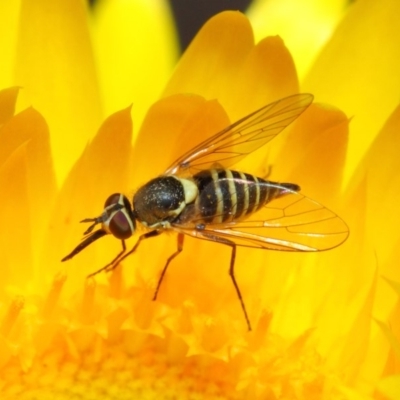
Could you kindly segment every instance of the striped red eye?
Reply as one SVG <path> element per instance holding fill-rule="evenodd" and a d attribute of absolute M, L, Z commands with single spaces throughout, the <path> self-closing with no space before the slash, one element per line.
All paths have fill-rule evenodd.
<path fill-rule="evenodd" d="M 110 213 L 110 217 L 107 223 L 108 228 L 109 232 L 117 238 L 123 240 L 128 238 L 134 234 L 135 228 L 135 219 L 133 215 L 130 203 L 126 196 L 119 193 L 115 193 L 108 197 L 105 203 L 105 207 Z"/>
<path fill-rule="evenodd" d="M 114 214 L 110 220 L 109 225 L 109 229 L 112 234 L 117 238 L 122 240 L 131 237 L 134 232 L 134 227 L 132 221 L 129 216 L 125 209 L 122 209 Z"/>
<path fill-rule="evenodd" d="M 129 203 L 128 199 L 126 199 L 126 197 L 119 193 L 115 193 L 111 195 L 110 195 L 105 202 L 104 207 L 105 208 L 120 203 L 121 197 Z"/>

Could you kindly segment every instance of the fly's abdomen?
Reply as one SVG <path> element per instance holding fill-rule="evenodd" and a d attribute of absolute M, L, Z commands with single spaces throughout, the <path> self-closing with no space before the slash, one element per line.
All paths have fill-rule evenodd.
<path fill-rule="evenodd" d="M 199 193 L 194 205 L 195 209 L 195 215 L 205 223 L 210 224 L 217 224 L 245 218 L 258 210 L 273 199 L 294 191 L 300 190 L 299 186 L 295 184 L 285 183 L 279 183 L 268 181 L 250 174 L 226 169 L 211 169 L 202 171 L 194 175 L 193 178 L 198 188 Z"/>

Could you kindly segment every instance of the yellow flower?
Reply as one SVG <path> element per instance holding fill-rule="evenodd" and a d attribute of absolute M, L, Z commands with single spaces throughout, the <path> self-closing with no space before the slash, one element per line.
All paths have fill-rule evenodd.
<path fill-rule="evenodd" d="M 250 23 L 241 13 L 227 12 L 214 17 L 201 30 L 162 91 L 163 72 L 155 83 L 151 71 L 141 70 L 142 76 L 130 76 L 126 71 L 111 73 L 122 61 L 112 64 L 104 60 L 121 56 L 121 51 L 101 42 L 111 25 L 117 29 L 126 2 L 105 3 L 109 11 L 98 14 L 92 25 L 93 45 L 85 12 L 74 2 L 23 2 L 9 15 L 19 15 L 23 29 L 15 31 L 16 50 L 10 51 L 2 79 L 17 86 L 0 92 L 0 118 L 2 142 L 0 153 L 0 186 L 3 190 L 0 243 L 3 255 L 0 295 L 0 397 L 13 399 L 88 398 L 299 399 L 397 399 L 399 384 L 399 270 L 396 264 L 399 215 L 395 201 L 399 193 L 396 173 L 400 109 L 384 101 L 378 115 L 387 118 L 371 124 L 371 142 L 380 124 L 382 128 L 363 157 L 349 158 L 345 169 L 347 133 L 354 151 L 363 122 L 369 124 L 375 110 L 373 104 L 362 114 L 352 139 L 354 117 L 351 121 L 338 109 L 315 103 L 288 131 L 281 134 L 268 149 L 261 149 L 239 164 L 243 170 L 299 183 L 305 193 L 344 217 L 352 234 L 344 245 L 329 252 L 312 254 L 296 253 L 285 254 L 242 248 L 237 251 L 236 274 L 254 330 L 248 333 L 237 297 L 228 275 L 230 248 L 213 243 L 186 238 L 183 252 L 172 262 L 155 303 L 151 301 L 161 268 L 177 246 L 174 234 L 143 241 L 137 252 L 123 262 L 124 266 L 86 281 L 85 276 L 101 267 L 120 251 L 120 244 L 109 234 L 66 263 L 59 262 L 77 243 L 86 228 L 77 221 L 100 214 L 105 200 L 113 191 L 131 195 L 136 187 L 160 173 L 179 156 L 199 141 L 199 137 L 219 131 L 231 122 L 272 101 L 300 91 L 293 60 L 279 37 L 264 38 L 255 47 Z M 329 85 L 347 95 L 345 71 L 356 57 L 342 58 L 336 48 L 346 32 L 346 46 L 353 49 L 366 26 L 350 29 L 359 11 L 368 22 L 376 9 L 362 0 L 348 14 L 301 88 L 317 94 L 316 101 L 340 105 L 351 117 L 357 108 L 346 109 L 346 101 L 329 95 Z M 394 8 L 378 15 L 377 38 L 396 14 Z M 392 36 L 386 50 L 398 67 L 398 37 Z M 138 81 L 151 82 L 151 96 L 133 88 Z M 363 84 L 356 93 L 364 103 L 370 94 Z M 324 71 L 317 67 L 320 62 L 329 73 L 327 83 L 321 84 Z M 100 125 L 96 136 L 78 157 L 79 152 Z M 109 117 L 102 122 L 102 97 Z M 336 81 L 332 59 L 340 61 Z M 15 55 L 17 79 L 10 78 Z M 124 78 L 134 82 L 127 91 Z M 131 149 L 132 120 L 135 140 Z M 152 102 L 142 124 L 141 117 Z M 101 83 L 94 80 L 98 69 Z M 161 58 L 157 46 L 153 53 Z M 53 35 L 59 29 L 64 36 Z M 158 90 L 163 95 L 155 101 Z"/>

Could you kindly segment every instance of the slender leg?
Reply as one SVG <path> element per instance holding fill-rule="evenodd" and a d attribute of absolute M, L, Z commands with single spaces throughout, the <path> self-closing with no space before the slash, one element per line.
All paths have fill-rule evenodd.
<path fill-rule="evenodd" d="M 157 298 L 158 293 L 162 282 L 168 267 L 171 261 L 182 251 L 183 247 L 184 238 L 184 234 L 180 233 L 178 233 L 177 238 L 177 251 L 170 256 L 167 261 L 162 271 L 159 279 L 157 285 L 154 296 L 153 295 L 153 300 L 154 302 Z"/>
<path fill-rule="evenodd" d="M 114 259 L 109 263 L 103 267 L 96 271 L 88 275 L 87 278 L 90 278 L 94 276 L 103 271 L 108 271 L 109 267 L 112 266 L 113 268 L 109 269 L 111 270 L 115 268 L 116 267 L 113 267 L 114 263 L 125 253 L 126 249 L 126 245 L 124 240 L 121 240 L 122 245 L 122 249 Z"/>
<path fill-rule="evenodd" d="M 161 232 L 162 231 L 155 230 L 151 231 L 144 234 L 139 237 L 136 243 L 133 247 L 128 253 L 124 254 L 126 250 L 125 240 L 121 240 L 122 244 L 122 250 L 112 261 L 102 268 L 87 276 L 87 278 L 93 277 L 95 275 L 103 271 L 109 272 L 116 268 L 122 260 L 123 260 L 130 255 L 135 252 L 142 240 L 153 237 L 158 236 Z"/>
<path fill-rule="evenodd" d="M 232 280 L 233 284 L 235 288 L 243 310 L 248 327 L 249 332 L 250 331 L 252 330 L 250 321 L 247 312 L 238 284 L 237 284 L 234 272 L 234 267 L 236 255 L 236 246 L 235 242 L 230 244 L 226 243 L 227 245 L 231 246 L 232 250 L 231 257 L 229 272 L 229 274 Z"/>
<path fill-rule="evenodd" d="M 234 268 L 236 255 L 236 244 L 230 240 L 226 239 L 204 232 L 201 235 L 204 239 L 213 241 L 230 246 L 232 250 L 230 263 L 229 274 L 231 278 L 241 305 L 246 321 L 249 331 L 253 330 L 252 329 L 249 317 L 248 316 L 244 301 L 243 300 L 240 289 L 236 281 Z"/>

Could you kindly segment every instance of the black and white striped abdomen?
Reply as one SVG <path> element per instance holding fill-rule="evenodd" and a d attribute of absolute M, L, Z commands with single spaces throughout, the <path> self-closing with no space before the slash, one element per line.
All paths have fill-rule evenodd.
<path fill-rule="evenodd" d="M 296 184 L 271 182 L 246 173 L 225 169 L 212 169 L 199 172 L 193 176 L 194 181 L 198 187 L 199 193 L 194 205 L 195 210 L 194 214 L 205 223 L 211 223 L 216 224 L 244 218 L 259 209 L 272 200 L 285 194 L 289 191 L 299 191 L 300 187 Z"/>

